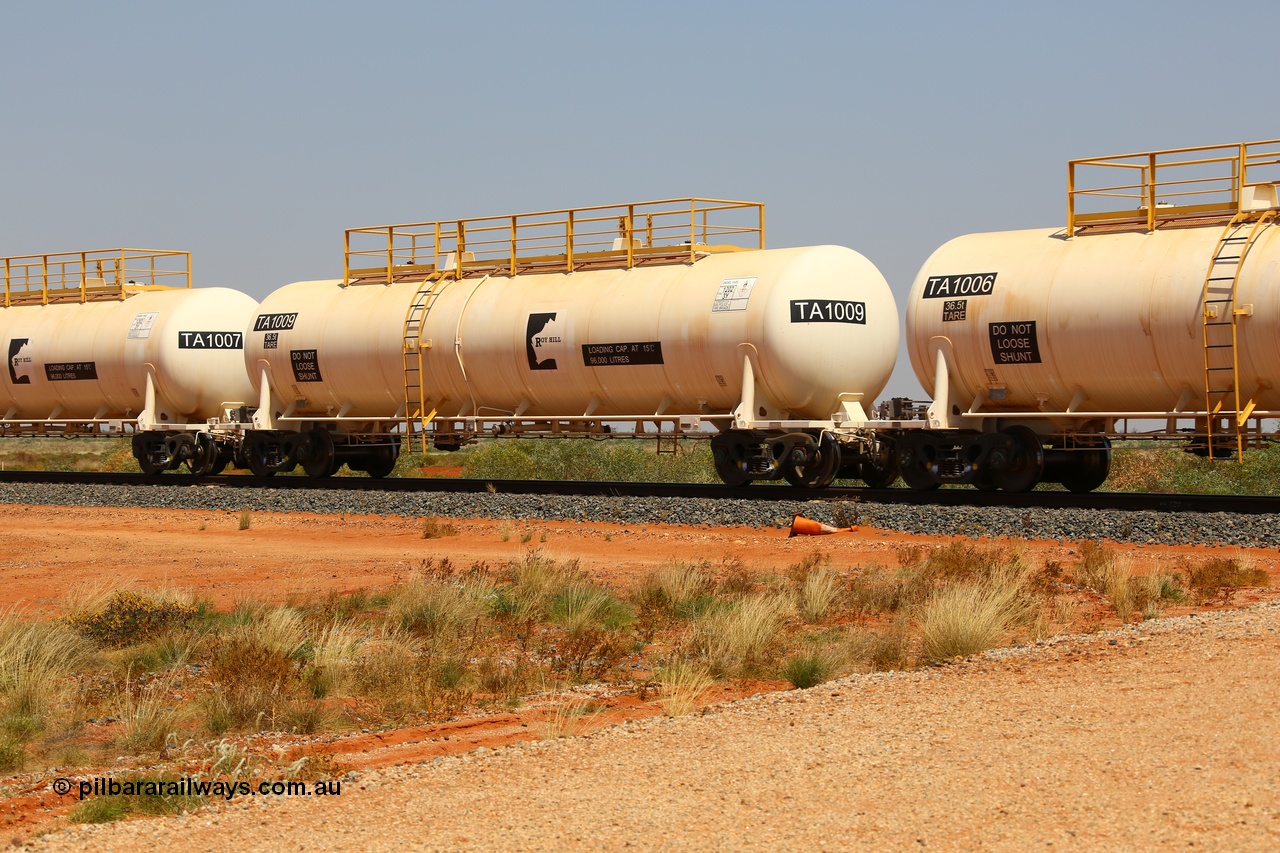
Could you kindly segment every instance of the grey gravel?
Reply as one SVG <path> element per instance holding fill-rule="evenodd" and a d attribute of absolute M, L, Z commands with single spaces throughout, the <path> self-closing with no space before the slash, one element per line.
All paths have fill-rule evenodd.
<path fill-rule="evenodd" d="M 1206 544 L 1248 547 L 1280 547 L 1280 515 L 1107 510 L 916 506 L 855 502 L 564 496 L 292 490 L 151 485 L 135 486 L 25 484 L 0 484 L 0 504 L 281 512 L 412 517 L 439 516 L 459 518 L 525 519 L 703 526 L 788 527 L 795 512 L 825 523 L 854 524 L 927 535 L 1002 536 L 1061 540 L 1102 539 L 1143 544 Z"/>

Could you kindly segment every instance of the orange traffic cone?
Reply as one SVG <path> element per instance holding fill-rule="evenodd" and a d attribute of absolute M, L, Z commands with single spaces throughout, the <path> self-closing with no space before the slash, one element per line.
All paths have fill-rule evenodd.
<path fill-rule="evenodd" d="M 826 535 L 840 532 L 837 528 L 804 517 L 796 513 L 793 519 L 793 523 L 791 527 L 789 537 L 800 535 Z"/>

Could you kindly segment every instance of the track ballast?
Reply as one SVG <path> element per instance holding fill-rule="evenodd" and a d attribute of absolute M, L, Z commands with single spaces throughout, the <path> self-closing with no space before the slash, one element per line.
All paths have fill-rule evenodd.
<path fill-rule="evenodd" d="M 1015 493 L 958 488 L 921 491 L 903 488 L 876 489 L 844 487 L 809 491 L 784 486 L 760 485 L 734 488 L 719 484 L 654 483 L 477 479 L 457 478 L 395 478 L 339 477 L 319 479 L 297 476 L 265 477 L 230 475 L 196 477 L 185 474 L 153 476 L 125 473 L 21 471 L 0 471 L 0 483 L 14 483 L 138 487 L 216 487 L 234 489 L 302 490 L 468 494 L 543 495 L 552 496 L 675 498 L 764 502 L 849 502 L 875 504 L 949 507 L 997 507 L 1031 509 L 1073 509 L 1245 514 L 1280 514 L 1280 496 L 1095 492 L 1082 494 L 1050 490 Z"/>

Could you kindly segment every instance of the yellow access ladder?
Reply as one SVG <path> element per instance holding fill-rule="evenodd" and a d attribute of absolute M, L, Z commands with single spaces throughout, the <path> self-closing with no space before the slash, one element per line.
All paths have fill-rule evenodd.
<path fill-rule="evenodd" d="M 1236 294 L 1242 269 L 1248 253 L 1266 223 L 1275 218 L 1276 210 L 1261 212 L 1242 212 L 1233 217 L 1222 232 L 1207 271 L 1202 294 L 1202 309 L 1207 443 L 1209 460 L 1214 458 L 1214 421 L 1225 413 L 1232 416 L 1237 458 L 1243 460 L 1244 427 L 1256 405 L 1255 400 L 1242 401 L 1239 377 L 1238 336 L 1238 319 L 1250 311 L 1236 307 Z"/>
<path fill-rule="evenodd" d="M 403 362 L 405 393 L 405 437 L 407 442 L 412 442 L 414 422 L 418 424 L 421 453 L 427 451 L 427 428 L 438 412 L 434 407 L 427 413 L 422 379 L 424 351 L 430 344 L 424 347 L 421 338 L 421 331 L 424 320 L 445 285 L 445 278 L 432 277 L 423 280 L 416 292 L 407 313 L 403 329 Z"/>

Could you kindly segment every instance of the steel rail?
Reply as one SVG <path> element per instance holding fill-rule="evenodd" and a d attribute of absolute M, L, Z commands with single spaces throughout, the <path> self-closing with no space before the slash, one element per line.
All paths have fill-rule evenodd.
<path fill-rule="evenodd" d="M 702 484 L 430 478 L 395 478 L 339 477 L 316 479 L 300 476 L 258 477 L 238 475 L 195 477 L 180 473 L 150 477 L 142 474 L 87 472 L 0 471 L 0 483 L 127 486 L 144 489 L 156 486 L 177 487 L 256 488 L 287 490 L 323 489 L 353 491 L 523 494 L 528 495 L 647 497 L 805 502 L 810 501 L 856 501 L 868 503 L 958 507 L 1006 507 L 1036 509 L 1073 509 L 1256 514 L 1280 514 L 1280 496 L 1096 492 L 1084 494 L 1049 490 L 1014 493 L 958 488 L 919 491 L 907 489 L 832 488 L 808 491 L 785 486 L 763 485 L 733 488 L 718 484 Z"/>

